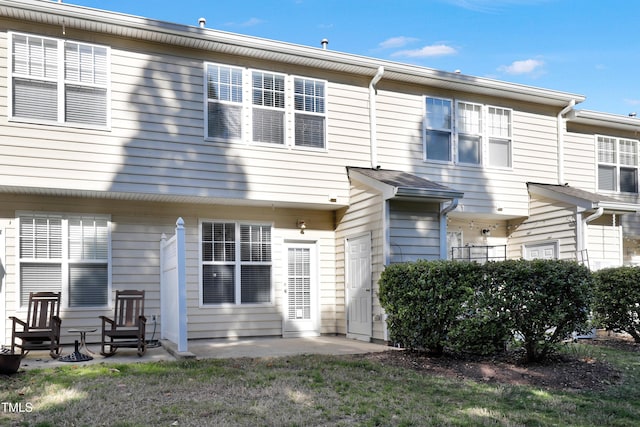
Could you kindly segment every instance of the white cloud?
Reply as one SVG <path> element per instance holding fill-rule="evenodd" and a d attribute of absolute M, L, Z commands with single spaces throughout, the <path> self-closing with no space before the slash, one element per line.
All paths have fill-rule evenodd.
<path fill-rule="evenodd" d="M 386 40 L 378 44 L 381 49 L 399 48 L 407 45 L 418 40 L 417 38 L 408 37 L 402 36 L 393 37 Z"/>
<path fill-rule="evenodd" d="M 496 13 L 509 6 L 515 6 L 534 5 L 547 3 L 550 0 L 441 0 L 445 3 L 451 4 L 451 5 L 477 12 L 488 13 Z"/>
<path fill-rule="evenodd" d="M 227 22 L 223 25 L 233 27 L 249 27 L 261 24 L 261 23 L 265 22 L 264 20 L 257 18 L 253 17 L 243 22 Z"/>
<path fill-rule="evenodd" d="M 258 18 L 253 17 L 248 20 L 240 24 L 240 26 L 246 27 L 253 26 L 260 24 L 265 21 Z"/>
<path fill-rule="evenodd" d="M 502 66 L 497 69 L 500 71 L 509 74 L 517 75 L 522 74 L 531 74 L 539 71 L 544 66 L 544 62 L 540 60 L 532 59 L 527 59 L 525 60 L 515 61 L 507 66 Z"/>
<path fill-rule="evenodd" d="M 402 57 L 418 58 L 438 56 L 453 55 L 457 53 L 456 49 L 452 47 L 442 44 L 435 45 L 425 46 L 419 49 L 409 50 L 404 50 L 393 53 L 392 56 L 395 57 L 401 56 Z"/>

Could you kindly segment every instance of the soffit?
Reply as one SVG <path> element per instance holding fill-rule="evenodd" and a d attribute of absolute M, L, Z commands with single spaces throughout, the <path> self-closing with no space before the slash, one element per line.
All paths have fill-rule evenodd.
<path fill-rule="evenodd" d="M 38 23 L 63 26 L 94 32 L 98 32 L 126 38 L 137 39 L 254 58 L 365 76 L 373 77 L 381 65 L 385 68 L 384 79 L 490 96 L 497 96 L 516 100 L 560 107 L 565 107 L 572 99 L 578 103 L 584 101 L 584 96 L 456 73 L 451 73 L 428 68 L 293 44 L 192 26 L 187 26 L 118 13 L 48 1 L 30 0 L 0 0 L 0 16 Z"/>
<path fill-rule="evenodd" d="M 586 110 L 572 110 L 567 117 L 569 121 L 580 124 L 611 129 L 616 129 L 636 132 L 640 131 L 640 118 L 613 114 Z"/>

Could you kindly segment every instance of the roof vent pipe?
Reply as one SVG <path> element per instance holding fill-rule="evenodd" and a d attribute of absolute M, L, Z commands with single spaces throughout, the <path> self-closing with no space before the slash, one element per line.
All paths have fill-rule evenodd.
<path fill-rule="evenodd" d="M 370 139 L 371 161 L 371 168 L 374 169 L 378 167 L 377 160 L 377 132 L 376 109 L 376 94 L 377 92 L 376 85 L 382 77 L 385 71 L 382 65 L 378 69 L 376 74 L 371 81 L 369 85 L 369 97 L 370 119 Z"/>
<path fill-rule="evenodd" d="M 205 28 L 206 23 L 206 19 L 204 17 L 200 17 L 202 18 L 199 18 L 198 23 L 200 28 Z"/>
<path fill-rule="evenodd" d="M 322 49 L 325 50 L 326 50 L 329 42 L 328 39 L 325 38 L 321 40 Z"/>

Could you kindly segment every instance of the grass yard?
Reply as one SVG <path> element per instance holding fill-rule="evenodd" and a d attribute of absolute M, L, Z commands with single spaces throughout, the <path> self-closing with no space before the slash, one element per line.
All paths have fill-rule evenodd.
<path fill-rule="evenodd" d="M 569 352 L 577 357 L 583 355 L 605 361 L 619 371 L 621 380 L 601 391 L 571 391 L 462 379 L 384 363 L 384 359 L 369 359 L 365 357 L 315 355 L 268 359 L 237 359 L 125 364 L 77 365 L 26 371 L 10 377 L 0 377 L 0 425 L 7 426 L 335 426 L 343 425 L 394 426 L 638 426 L 640 418 L 640 352 L 608 347 L 591 348 L 588 344 L 573 344 Z"/>

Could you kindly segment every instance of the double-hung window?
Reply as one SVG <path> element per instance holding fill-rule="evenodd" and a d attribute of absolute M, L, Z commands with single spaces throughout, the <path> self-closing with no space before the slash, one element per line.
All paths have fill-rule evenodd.
<path fill-rule="evenodd" d="M 24 34 L 9 33 L 11 52 L 10 80 L 11 102 L 10 117 L 19 119 L 80 125 L 99 126 L 108 126 L 109 47 Z"/>
<path fill-rule="evenodd" d="M 452 161 L 452 144 L 453 122 L 452 100 L 446 99 L 427 97 L 426 102 L 425 133 L 425 151 L 426 159 L 431 160 L 444 161 L 448 162 Z"/>
<path fill-rule="evenodd" d="M 424 140 L 425 160 L 441 161 L 459 164 L 476 165 L 505 168 L 511 167 L 512 145 L 512 131 L 511 110 L 502 108 L 473 103 L 458 101 L 454 104 L 453 100 L 426 96 L 425 101 Z"/>
<path fill-rule="evenodd" d="M 24 214 L 19 216 L 19 256 L 20 296 L 21 306 L 28 302 L 29 292 L 63 292 L 63 298 L 69 307 L 103 307 L 108 305 L 109 286 L 110 242 L 109 219 L 105 217 L 84 215 L 70 216 L 39 214 Z"/>
<path fill-rule="evenodd" d="M 272 269 L 271 226 L 263 224 L 248 224 L 232 222 L 201 222 L 202 300 L 203 304 L 243 304 L 270 303 L 272 299 L 271 293 Z"/>
<path fill-rule="evenodd" d="M 208 136 L 212 138 L 216 138 L 232 140 L 240 140 L 242 135 L 243 71 L 241 68 L 209 64 L 207 68 L 207 102 Z"/>
<path fill-rule="evenodd" d="M 506 168 L 511 167 L 512 130 L 511 121 L 511 110 L 503 108 L 489 106 L 487 109 L 487 128 L 488 162 L 489 166 Z"/>
<path fill-rule="evenodd" d="M 475 164 L 480 164 L 482 159 L 483 122 L 482 119 L 482 106 L 477 104 L 457 102 L 457 161 L 460 163 Z"/>
<path fill-rule="evenodd" d="M 602 136 L 597 136 L 598 168 L 598 189 L 605 191 L 634 193 L 638 193 L 638 141 L 634 140 Z"/>
<path fill-rule="evenodd" d="M 294 85 L 295 130 L 295 145 L 303 147 L 325 148 L 325 87 L 324 82 L 316 80 L 300 78 L 294 78 Z"/>
<path fill-rule="evenodd" d="M 290 76 L 283 74 L 217 64 L 205 63 L 206 87 L 205 101 L 206 107 L 206 138 L 236 142 L 255 143 L 286 147 L 300 147 L 318 149 L 326 149 L 326 81 Z"/>
<path fill-rule="evenodd" d="M 252 72 L 252 99 L 253 105 L 252 112 L 253 134 L 253 141 L 258 142 L 277 144 L 285 144 L 285 79 L 284 75 L 256 71 Z"/>

